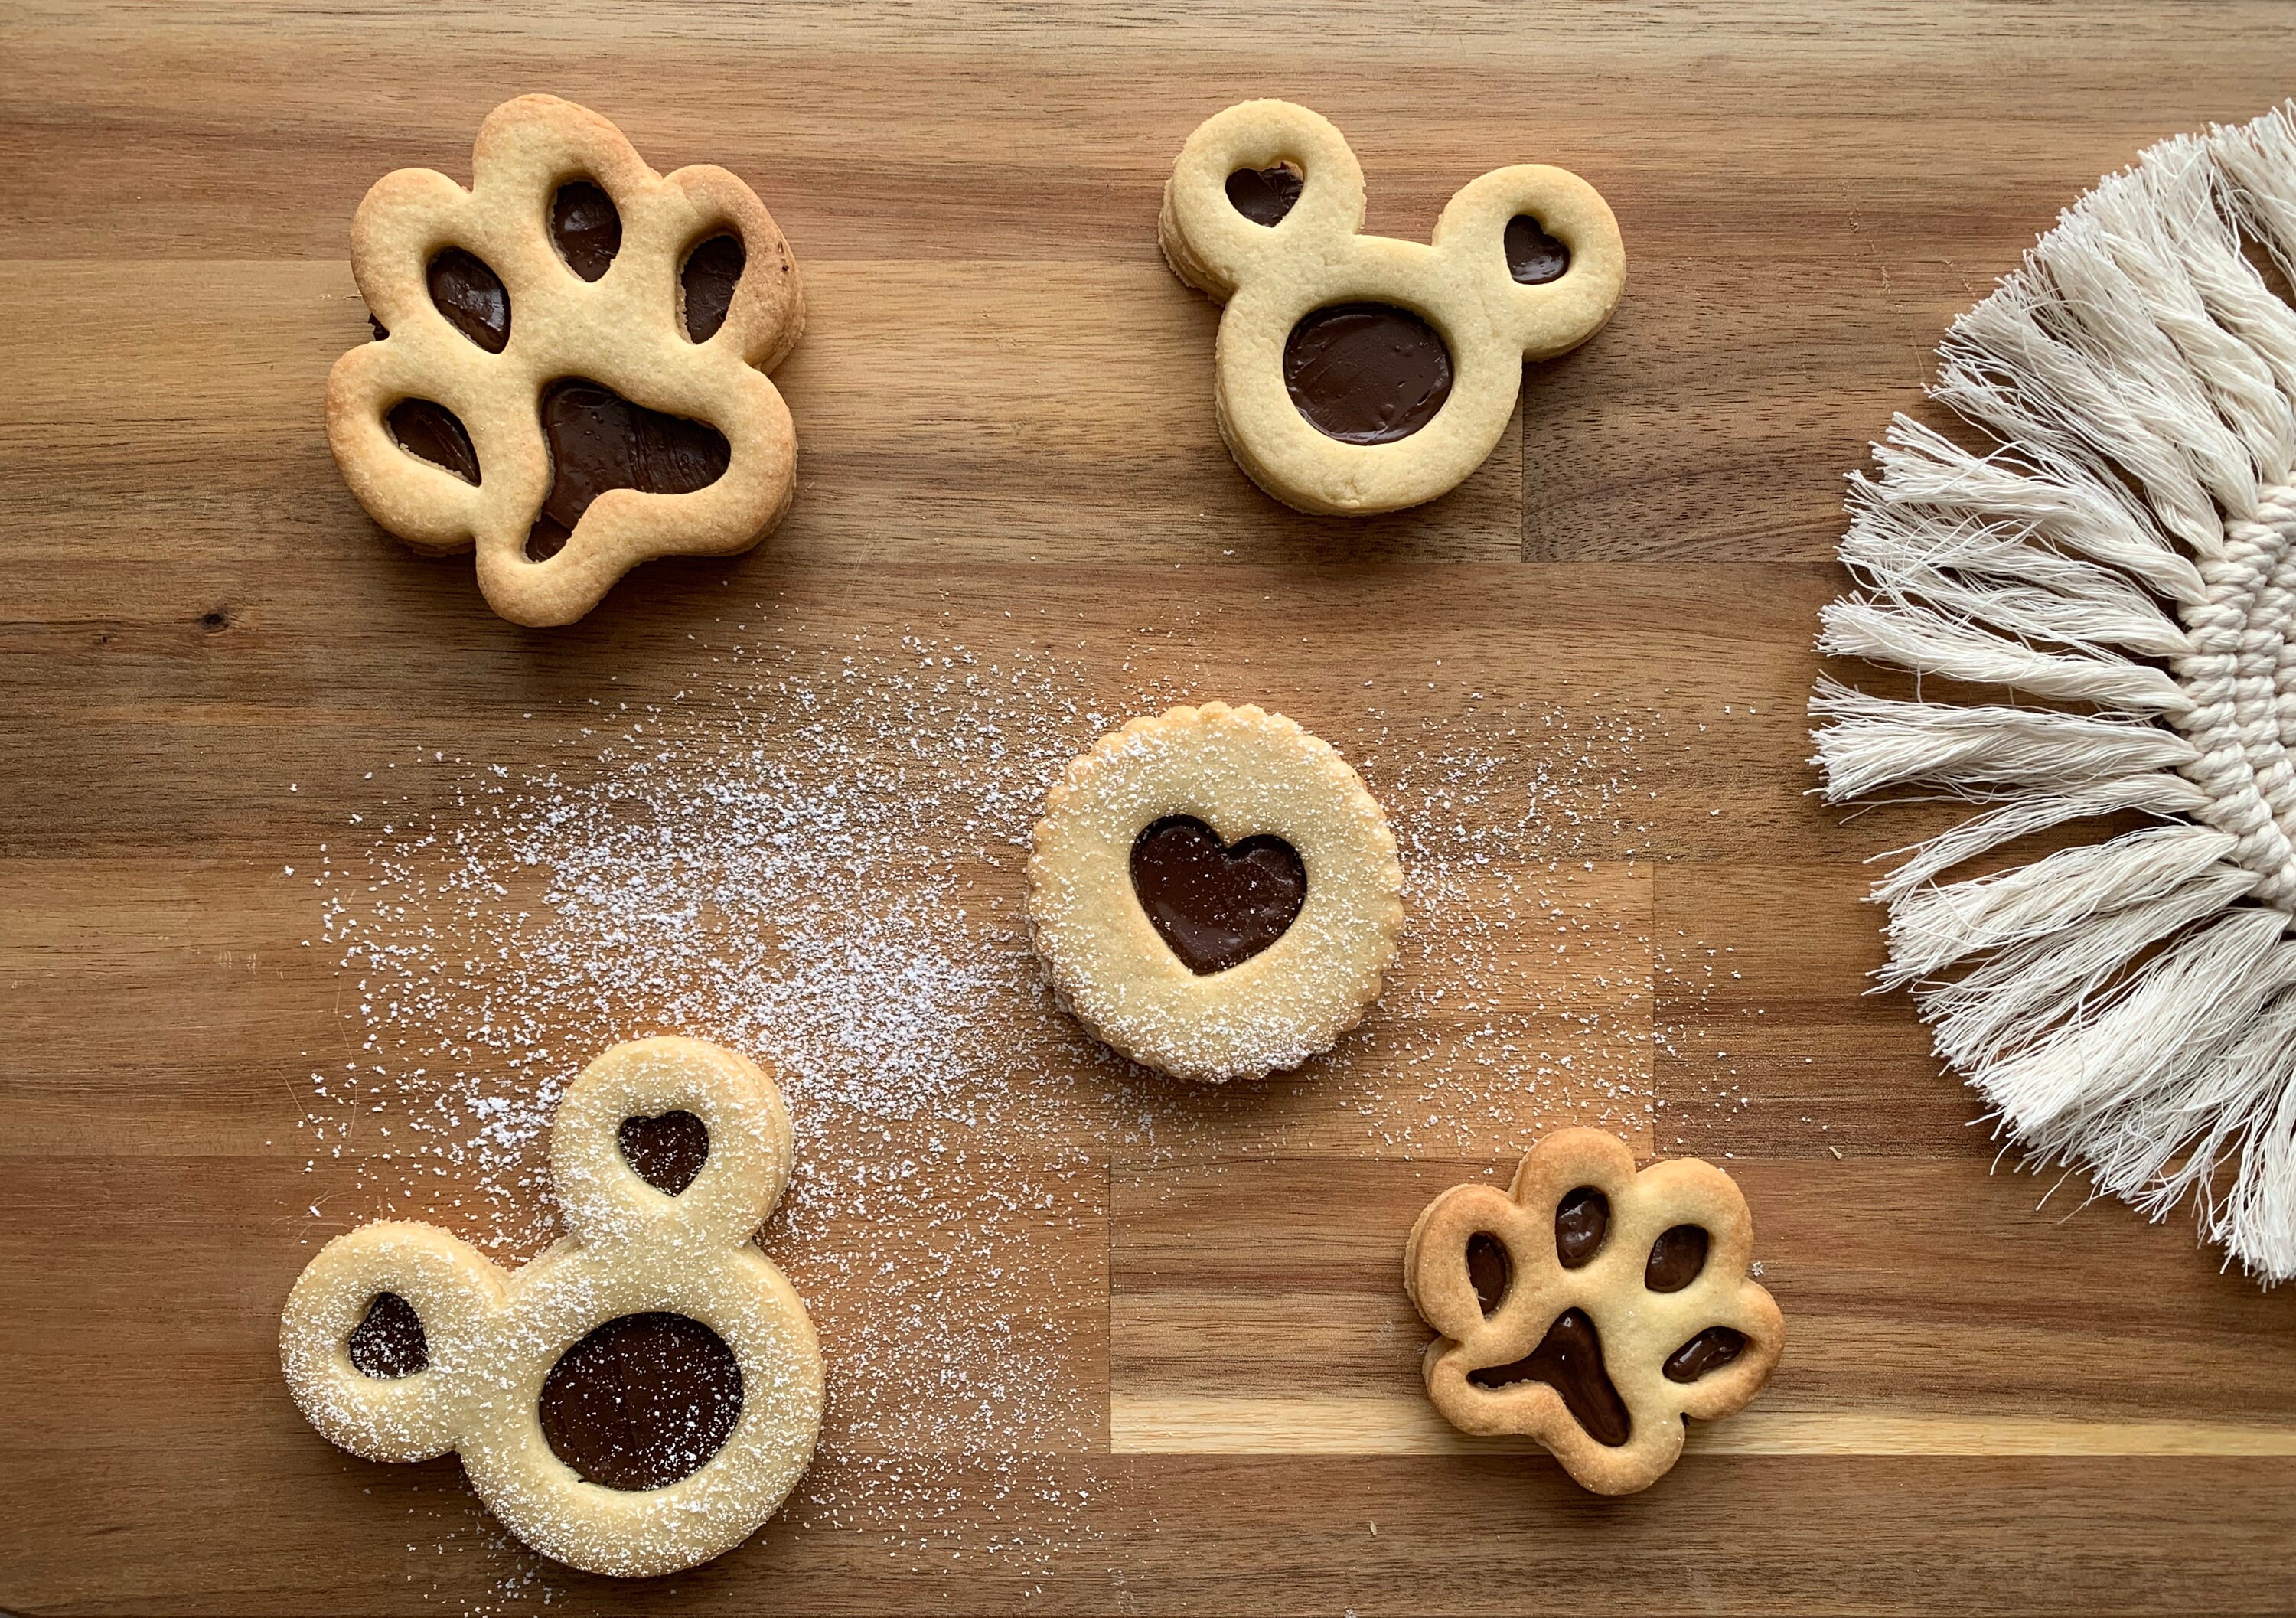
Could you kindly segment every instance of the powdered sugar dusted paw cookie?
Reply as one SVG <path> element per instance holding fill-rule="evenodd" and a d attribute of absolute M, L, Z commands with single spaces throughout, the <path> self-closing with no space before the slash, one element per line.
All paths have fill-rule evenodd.
<path fill-rule="evenodd" d="M 1716 1419 L 1742 1409 L 1767 1380 L 1783 1350 L 1783 1318 L 1767 1292 L 1748 1277 L 1753 1227 L 1743 1196 L 1726 1173 L 1698 1159 L 1665 1161 L 1636 1173 L 1632 1153 L 1613 1135 L 1575 1128 L 1549 1136 L 1525 1159 L 1507 1193 L 1485 1184 L 1452 1187 L 1421 1214 L 1406 1246 L 1405 1285 L 1420 1314 L 1439 1334 L 1422 1362 L 1430 1398 L 1452 1425 L 1472 1434 L 1528 1434 L 1547 1448 L 1581 1486 L 1606 1495 L 1639 1491 L 1669 1471 L 1683 1448 L 1685 1418 Z"/>
<path fill-rule="evenodd" d="M 749 1059 L 697 1039 L 659 1038 L 613 1047 L 579 1075 L 557 1107 L 550 1164 L 569 1235 L 523 1269 L 507 1273 L 445 1230 L 410 1221 L 373 1223 L 330 1241 L 299 1277 L 283 1315 L 280 1353 L 289 1388 L 308 1418 L 330 1441 L 371 1460 L 414 1461 L 457 1450 L 477 1492 L 505 1526 L 543 1553 L 592 1573 L 643 1577 L 687 1569 L 735 1547 L 777 1509 L 810 1462 L 824 1409 L 824 1366 L 808 1312 L 783 1275 L 750 1241 L 791 1173 L 790 1123 L 774 1082 Z"/>
<path fill-rule="evenodd" d="M 1331 1047 L 1378 998 L 1401 924 L 1401 868 L 1383 812 L 1338 752 L 1282 715 L 1213 702 L 1132 720 L 1072 762 L 1051 791 L 1029 863 L 1029 911 L 1034 940 L 1064 1006 L 1100 1038 L 1129 1058 L 1180 1078 L 1219 1081 L 1289 1068 Z"/>
<path fill-rule="evenodd" d="M 746 185 L 724 168 L 700 165 L 659 176 L 606 119 L 556 97 L 528 94 L 497 107 L 480 128 L 470 191 L 430 169 L 396 170 L 370 189 L 353 222 L 352 266 L 377 339 L 341 356 L 330 375 L 325 415 L 331 448 L 346 480 L 372 517 L 415 549 L 437 554 L 476 546 L 480 590 L 502 616 L 526 625 L 564 624 L 582 617 L 631 566 L 665 554 L 727 554 L 750 547 L 782 520 L 793 497 L 796 444 L 789 411 L 767 377 L 803 331 L 802 293 L 794 257 L 770 215 Z"/>
<path fill-rule="evenodd" d="M 1466 185 L 1447 204 L 1430 245 L 1364 234 L 1365 183 L 1354 155 L 1336 128 L 1313 111 L 1268 99 L 1234 106 L 1209 119 L 1188 138 L 1166 189 L 1159 234 L 1166 259 L 1182 280 L 1226 305 L 1217 339 L 1215 391 L 1219 429 L 1239 464 L 1267 493 L 1305 512 L 1341 514 L 1387 512 L 1440 497 L 1474 472 L 1499 440 L 1520 390 L 1522 361 L 1553 357 L 1587 341 L 1609 318 L 1622 292 L 1626 259 L 1615 218 L 1599 193 L 1573 173 L 1535 164 L 1496 169 Z"/>

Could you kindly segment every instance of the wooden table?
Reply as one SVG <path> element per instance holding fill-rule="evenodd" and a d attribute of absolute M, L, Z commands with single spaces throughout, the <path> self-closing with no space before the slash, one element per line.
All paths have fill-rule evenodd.
<path fill-rule="evenodd" d="M 0 1608 L 37 1614 L 565 1611 L 2285 1611 L 2296 1606 L 2296 1301 L 2220 1274 L 2181 1217 L 2160 1227 L 2006 1170 L 1901 998 L 1861 994 L 1881 954 L 1862 861 L 1939 822 L 1905 809 L 1847 822 L 1812 803 L 1802 711 L 1847 472 L 1894 410 L 1915 408 L 1937 335 L 2087 184 L 2168 132 L 2254 115 L 2296 84 L 2285 12 L 2268 6 L 1221 7 L 557 4 L 532 8 L 10 6 L 0 191 L 4 698 L 1 702 Z M 535 1561 L 490 1531 L 454 1462 L 370 1466 L 318 1441 L 284 1395 L 273 1346 L 280 1301 L 318 1241 L 390 1207 L 518 1244 L 545 1206 L 508 1168 L 400 1153 L 425 1051 L 457 1041 L 469 939 L 549 895 L 443 891 L 443 851 L 553 801 L 585 806 L 552 835 L 594 852 L 606 792 L 666 733 L 687 775 L 778 759 L 810 836 L 840 772 L 922 745 L 914 853 L 864 860 L 856 965 L 768 961 L 756 980 L 832 997 L 791 1048 L 816 1194 L 766 1236 L 811 1299 L 838 1391 L 817 1466 L 785 1517 L 734 1555 L 667 1586 L 621 1587 Z M 344 258 L 352 207 L 393 166 L 468 173 L 470 138 L 490 106 L 546 87 L 614 118 L 655 166 L 723 162 L 765 196 L 801 259 L 812 324 L 780 374 L 803 445 L 796 511 L 767 545 L 736 562 L 648 566 L 572 629 L 520 631 L 485 610 L 465 559 L 418 560 L 368 522 L 334 473 L 317 419 L 325 368 L 365 330 Z M 1521 430 L 1464 488 L 1425 509 L 1356 523 L 1300 517 L 1258 495 L 1219 448 L 1209 395 L 1213 310 L 1160 264 L 1153 220 L 1171 155 L 1201 117 L 1259 94 L 1299 99 L 1338 121 L 1366 168 L 1372 230 L 1422 235 L 1453 188 L 1502 161 L 1556 161 L 1598 185 L 1623 222 L 1632 267 L 1617 321 L 1582 352 L 1527 375 Z M 1185 695 L 1261 700 L 1341 744 L 1394 810 L 1414 869 L 1413 944 L 1381 1011 L 1335 1057 L 1275 1083 L 1203 1097 L 1119 1072 L 1037 995 L 1010 925 L 1031 793 L 1095 725 Z M 1791 1343 L 1773 1384 L 1644 1496 L 1594 1499 L 1536 1452 L 1457 1437 L 1426 1411 L 1398 1261 L 1414 1211 L 1570 1118 L 1726 1163 L 1747 1190 Z M 582 1042 L 705 1005 L 738 1022 L 740 984 L 579 985 L 580 927 L 557 923 L 557 957 L 503 963 L 527 1034 L 471 1057 L 466 1082 L 527 1096 L 579 1065 Z M 967 1058 L 838 1097 L 805 1062 L 845 1033 L 854 1071 L 939 1051 L 940 1023 L 890 1027 L 850 996 L 913 964 L 889 917 L 914 899 L 950 973 L 976 936 L 980 976 L 888 999 L 964 1020 Z M 988 718 L 1028 743 L 980 774 L 949 751 Z M 407 970 L 363 981 L 345 940 L 379 934 Z"/>

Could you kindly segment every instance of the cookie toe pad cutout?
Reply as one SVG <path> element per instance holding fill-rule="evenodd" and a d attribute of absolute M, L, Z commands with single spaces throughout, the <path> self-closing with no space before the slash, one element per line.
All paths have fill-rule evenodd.
<path fill-rule="evenodd" d="M 1623 290 L 1626 256 L 1614 217 L 1595 188 L 1563 169 L 1529 164 L 1495 170 L 1464 185 L 1444 209 L 1431 245 L 1364 234 L 1365 181 L 1354 154 L 1333 125 L 1308 109 L 1272 99 L 1242 103 L 1210 117 L 1188 137 L 1166 188 L 1159 239 L 1168 263 L 1183 281 L 1225 305 L 1215 357 L 1215 399 L 1220 432 L 1242 469 L 1272 496 L 1308 513 L 1346 514 L 1390 511 L 1440 497 L 1473 472 L 1500 439 L 1520 392 L 1523 360 L 1550 358 L 1587 340 L 1607 321 Z"/>
<path fill-rule="evenodd" d="M 1784 1327 L 1775 1302 L 1749 1275 L 1753 1227 L 1742 1195 L 1725 1172 L 1696 1159 L 1666 1161 L 1637 1172 L 1628 1148 L 1605 1131 L 1575 1128 L 1549 1136 L 1525 1159 L 1507 1192 L 1487 1184 L 1452 1187 L 1422 1213 L 1406 1245 L 1405 1285 L 1419 1312 L 1439 1335 L 1422 1361 L 1431 1400 L 1452 1425 L 1474 1434 L 1526 1434 L 1546 1447 L 1580 1485 L 1604 1494 L 1628 1493 L 1647 1487 L 1671 1467 L 1683 1447 L 1685 1417 L 1719 1418 L 1742 1408 L 1766 1383 L 1782 1351 Z M 1494 1306 L 1490 1244 L 1503 1248 L 1505 1290 Z"/>
<path fill-rule="evenodd" d="M 767 376 L 803 331 L 802 290 L 789 245 L 754 193 L 728 170 L 701 164 L 659 175 L 606 119 L 554 97 L 529 94 L 498 106 L 479 129 L 469 189 L 430 169 L 398 169 L 371 188 L 352 223 L 351 264 L 378 336 L 341 355 L 330 374 L 325 410 L 330 447 L 348 486 L 374 521 L 415 549 L 437 554 L 475 547 L 480 587 L 496 612 L 522 625 L 562 625 L 581 618 L 630 568 L 659 555 L 727 555 L 750 547 L 783 519 L 794 495 L 796 440 L 788 408 Z"/>
<path fill-rule="evenodd" d="M 370 1460 L 416 1460 L 457 1450 L 480 1497 L 508 1529 L 545 1554 L 593 1573 L 645 1577 L 689 1568 L 735 1546 L 776 1510 L 809 1463 L 824 1409 L 824 1364 L 807 1310 L 783 1276 L 750 1241 L 790 1176 L 791 1125 L 771 1079 L 747 1058 L 698 1040 L 661 1037 L 612 1047 L 570 1086 L 554 1121 L 549 1159 L 568 1236 L 520 1270 L 505 1271 L 444 1230 L 404 1220 L 365 1226 L 327 1244 L 298 1280 L 281 1319 L 282 1367 L 297 1403 L 323 1436 Z"/>
<path fill-rule="evenodd" d="M 1289 1068 L 1331 1047 L 1377 998 L 1401 924 L 1401 870 L 1383 812 L 1338 752 L 1283 716 L 1217 702 L 1133 720 L 1068 766 L 1035 829 L 1028 877 L 1031 935 L 1062 1003 L 1094 1033 L 1128 1057 L 1179 1078 L 1218 1081 Z"/>

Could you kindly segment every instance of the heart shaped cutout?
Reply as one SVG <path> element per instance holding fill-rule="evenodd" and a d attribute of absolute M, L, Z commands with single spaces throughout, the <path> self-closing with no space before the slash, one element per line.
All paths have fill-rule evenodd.
<path fill-rule="evenodd" d="M 1268 949 L 1288 930 L 1304 905 L 1308 883 L 1304 863 L 1291 844 L 1273 834 L 1257 834 L 1227 847 L 1210 825 L 1190 816 L 1171 816 L 1156 821 L 1139 834 L 1130 853 L 1130 871 L 1135 890 L 1147 916 L 1163 940 L 1194 974 L 1208 975 L 1230 969 Z"/>
<path fill-rule="evenodd" d="M 619 1124 L 616 1140 L 625 1159 L 640 1177 L 668 1196 L 680 1195 L 705 1166 L 709 1154 L 709 1131 L 702 1120 L 690 1112 L 678 1108 L 653 1117 L 628 1116 Z"/>

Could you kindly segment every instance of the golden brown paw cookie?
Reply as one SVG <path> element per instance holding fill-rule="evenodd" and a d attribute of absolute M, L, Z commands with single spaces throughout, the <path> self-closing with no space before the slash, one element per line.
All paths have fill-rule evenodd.
<path fill-rule="evenodd" d="M 1365 207 L 1362 171 L 1339 130 L 1315 111 L 1278 100 L 1236 105 L 1209 119 L 1188 138 L 1166 189 L 1159 235 L 1165 256 L 1179 278 L 1226 305 L 1216 344 L 1216 402 L 1220 431 L 1240 466 L 1268 494 L 1304 512 L 1341 514 L 1387 512 L 1444 495 L 1476 469 L 1499 440 L 1520 390 L 1522 361 L 1553 357 L 1587 341 L 1606 322 L 1622 293 L 1626 259 L 1615 218 L 1597 191 L 1567 170 L 1536 165 L 1500 168 L 1474 180 L 1451 198 L 1428 245 L 1359 234 Z"/>
<path fill-rule="evenodd" d="M 1717 1418 L 1741 1409 L 1766 1383 L 1783 1349 L 1783 1318 L 1767 1292 L 1748 1277 L 1753 1226 L 1743 1197 L 1727 1174 L 1698 1159 L 1663 1161 L 1637 1174 L 1628 1148 L 1602 1130 L 1572 1128 L 1546 1138 L 1523 1162 L 1507 1194 L 1486 1184 L 1453 1187 L 1422 1213 L 1406 1247 L 1405 1285 L 1422 1317 L 1440 1334 L 1422 1363 L 1431 1400 L 1452 1425 L 1472 1434 L 1527 1434 L 1546 1447 L 1580 1485 L 1605 1495 L 1645 1489 L 1672 1467 L 1683 1447 L 1685 1417 Z"/>
<path fill-rule="evenodd" d="M 476 546 L 480 587 L 497 613 L 527 626 L 565 624 L 582 617 L 631 566 L 664 554 L 728 554 L 750 547 L 783 519 L 793 497 L 796 444 L 789 412 L 763 370 L 777 365 L 803 331 L 802 292 L 793 256 L 769 213 L 741 179 L 710 165 L 656 175 L 611 122 L 551 95 L 525 95 L 497 107 L 479 131 L 469 192 L 434 170 L 398 169 L 371 188 L 353 221 L 352 267 L 378 339 L 345 354 L 332 369 L 325 404 L 330 446 L 347 482 L 373 519 L 419 552 L 440 554 Z"/>
<path fill-rule="evenodd" d="M 774 1082 L 749 1059 L 696 1039 L 659 1037 L 610 1048 L 570 1086 L 554 1121 L 550 1164 L 569 1235 L 521 1269 L 507 1274 L 455 1237 L 424 1223 L 372 1223 L 330 1241 L 299 1278 L 283 1315 L 280 1355 L 290 1388 L 307 1417 L 330 1441 L 371 1460 L 416 1461 L 457 1450 L 477 1492 L 506 1527 L 543 1553 L 592 1573 L 648 1577 L 697 1565 L 736 1546 L 776 1510 L 810 1462 L 824 1409 L 824 1367 L 808 1311 L 783 1276 L 750 1240 L 788 1181 L 791 1126 Z"/>
<path fill-rule="evenodd" d="M 1132 720 L 1070 764 L 1035 829 L 1029 870 L 1029 910 L 1034 940 L 1064 1006 L 1101 1039 L 1131 1059 L 1180 1078 L 1219 1081 L 1291 1067 L 1332 1046 L 1379 995 L 1401 923 L 1401 871 L 1385 817 L 1354 770 L 1331 746 L 1282 716 L 1216 702 Z"/>

